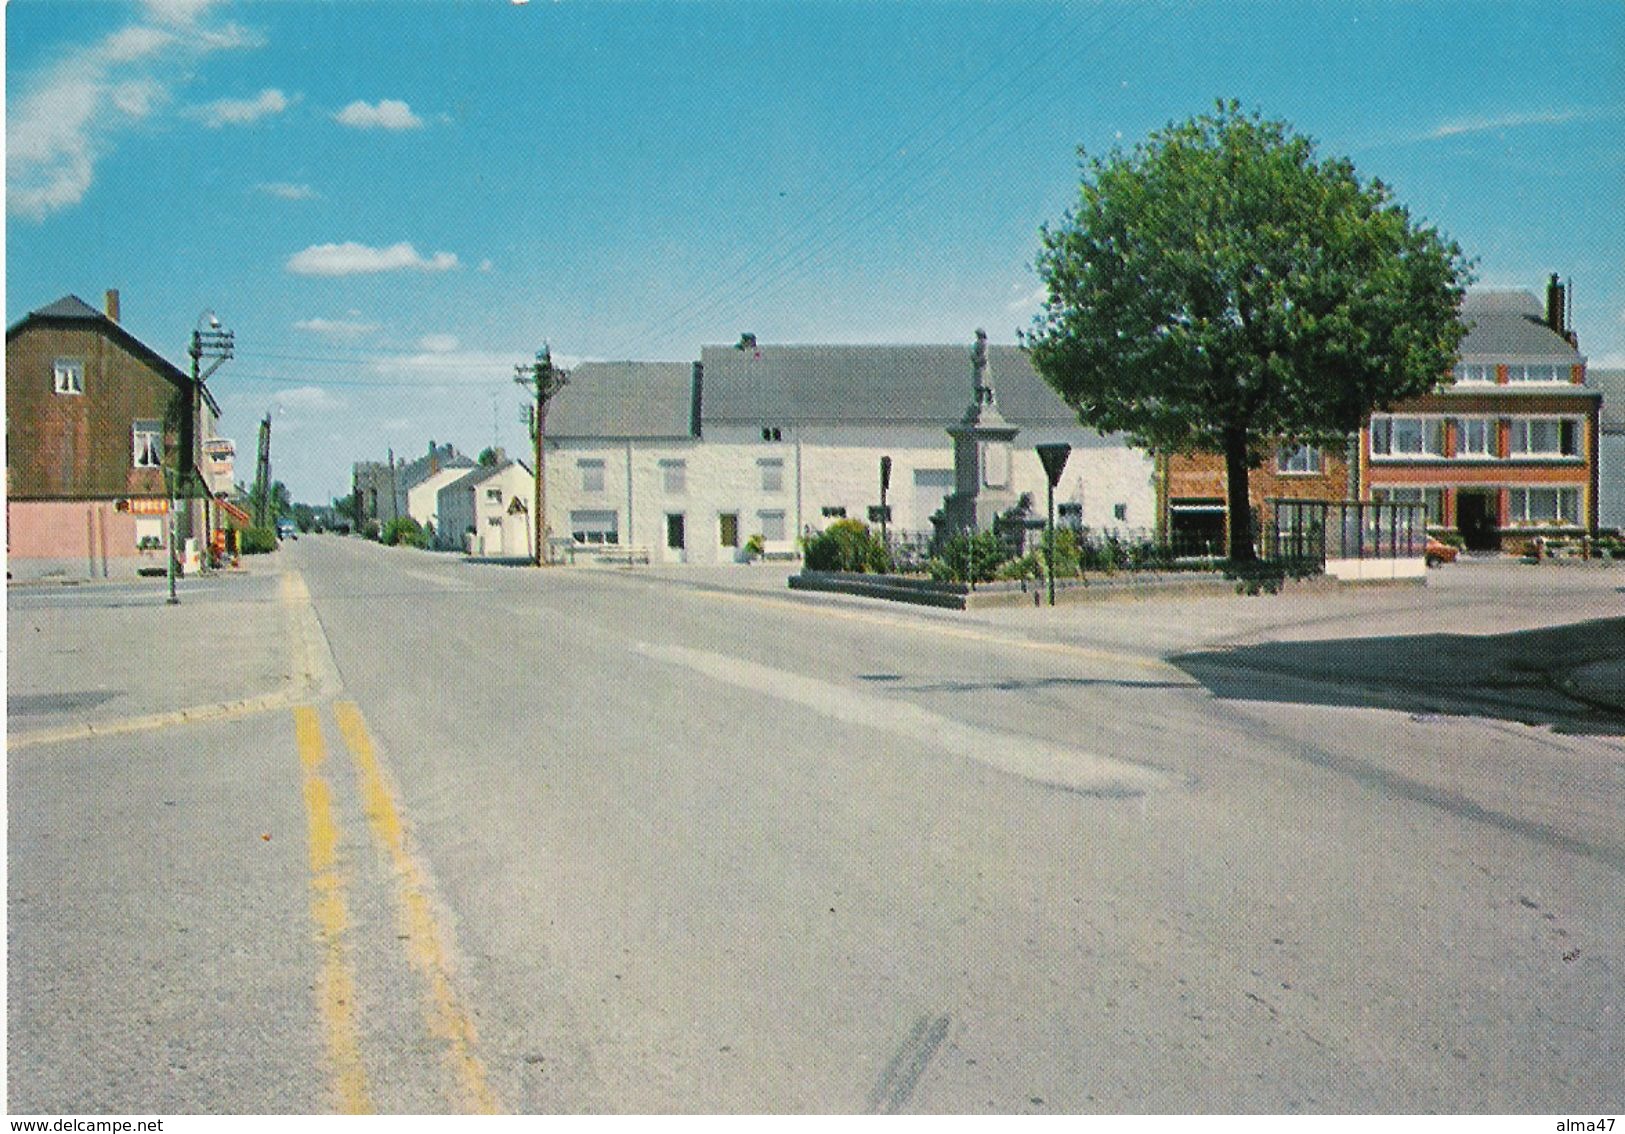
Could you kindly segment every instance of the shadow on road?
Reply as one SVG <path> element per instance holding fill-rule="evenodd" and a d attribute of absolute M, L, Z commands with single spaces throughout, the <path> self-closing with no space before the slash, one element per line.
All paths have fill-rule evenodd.
<path fill-rule="evenodd" d="M 1490 717 L 1534 725 L 1548 725 L 1565 734 L 1625 734 L 1625 689 L 1594 678 L 1606 665 L 1611 676 L 1625 653 L 1625 617 L 1489 636 L 1438 634 L 1269 643 L 1176 655 L 1168 659 L 1223 699 L 1388 709 L 1412 713 Z"/>

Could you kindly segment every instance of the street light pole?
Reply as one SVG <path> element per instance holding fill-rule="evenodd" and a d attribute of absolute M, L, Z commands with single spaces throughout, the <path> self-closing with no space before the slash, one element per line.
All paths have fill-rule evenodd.
<path fill-rule="evenodd" d="M 205 382 L 234 352 L 234 333 L 222 328 L 221 321 L 211 310 L 199 315 L 194 327 L 188 352 L 191 362 L 190 404 L 187 410 L 182 475 L 182 491 L 188 501 L 182 533 L 182 540 L 193 537 L 191 498 L 199 488 L 204 501 L 204 522 L 207 529 L 208 503 L 209 496 L 202 475 L 202 411 Z M 211 361 L 206 369 L 200 366 L 205 357 Z M 202 325 L 206 319 L 209 325 L 206 331 Z"/>

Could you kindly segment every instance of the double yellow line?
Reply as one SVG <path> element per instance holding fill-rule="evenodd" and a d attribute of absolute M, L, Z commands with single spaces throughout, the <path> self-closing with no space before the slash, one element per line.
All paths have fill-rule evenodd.
<path fill-rule="evenodd" d="M 427 871 L 406 846 L 404 822 L 361 712 L 353 702 L 340 701 L 332 707 L 355 770 L 362 807 L 375 841 L 386 853 L 393 868 L 397 914 L 409 961 L 424 983 L 428 1031 L 442 1044 L 444 1059 L 468 1109 L 478 1113 L 495 1113 L 499 1108 L 478 1052 L 476 1030 L 454 982 L 449 941 L 434 913 Z M 318 1002 L 339 1110 L 348 1113 L 368 1113 L 374 1109 L 359 1043 L 357 1000 L 345 878 L 338 855 L 340 833 L 333 809 L 331 787 L 324 774 L 326 747 L 316 708 L 299 705 L 294 712 L 307 815 L 311 880 L 311 915 L 323 956 Z"/>

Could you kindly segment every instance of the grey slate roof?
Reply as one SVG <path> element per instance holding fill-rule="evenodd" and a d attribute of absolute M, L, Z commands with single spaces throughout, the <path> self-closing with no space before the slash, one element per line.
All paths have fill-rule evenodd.
<path fill-rule="evenodd" d="M 1527 291 L 1468 291 L 1460 311 L 1470 330 L 1459 347 L 1462 358 L 1473 361 L 1516 360 L 1524 361 L 1547 360 L 1572 363 L 1580 360 L 1580 351 L 1546 325 L 1543 302 Z"/>
<path fill-rule="evenodd" d="M 104 313 L 91 306 L 75 295 L 70 294 L 32 313 L 35 317 L 58 319 L 81 319 L 98 320 L 106 317 Z"/>
<path fill-rule="evenodd" d="M 591 438 L 637 439 L 642 438 L 687 438 L 693 436 L 693 363 L 618 361 L 581 363 L 570 371 L 569 383 L 549 402 L 546 433 L 550 439 Z"/>
<path fill-rule="evenodd" d="M 1611 432 L 1625 432 L 1625 370 L 1619 369 L 1587 369 L 1586 386 L 1602 394 L 1601 421 L 1603 428 Z"/>
<path fill-rule="evenodd" d="M 703 422 L 722 424 L 922 424 L 944 426 L 959 421 L 973 400 L 973 370 L 970 343 L 937 345 L 761 345 L 741 350 L 733 346 L 703 347 Z M 1024 352 L 1012 345 L 989 346 L 989 374 L 1000 412 L 1010 423 L 1021 426 L 1078 424 L 1076 415 L 1033 369 Z"/>

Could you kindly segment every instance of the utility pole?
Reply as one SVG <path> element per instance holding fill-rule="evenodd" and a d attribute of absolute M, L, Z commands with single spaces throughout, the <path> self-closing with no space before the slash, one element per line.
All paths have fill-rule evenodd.
<path fill-rule="evenodd" d="M 256 526 L 264 528 L 267 524 L 268 501 L 271 482 L 270 447 L 271 429 L 271 415 L 268 413 L 259 425 L 258 447 L 254 493 Z"/>
<path fill-rule="evenodd" d="M 550 401 L 569 381 L 568 372 L 553 366 L 549 345 L 545 343 L 533 364 L 520 364 L 515 367 L 515 382 L 534 394 L 534 406 L 531 410 L 529 425 L 534 447 L 534 471 L 535 479 L 533 564 L 540 566 L 546 562 L 545 481 L 545 429 L 547 408 Z"/>

